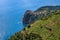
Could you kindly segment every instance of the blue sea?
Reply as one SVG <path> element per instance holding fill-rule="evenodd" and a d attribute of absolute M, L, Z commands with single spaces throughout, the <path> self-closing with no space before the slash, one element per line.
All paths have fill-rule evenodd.
<path fill-rule="evenodd" d="M 42 6 L 47 6 L 54 5 L 52 6 L 60 5 L 60 0 L 46 0 L 48 1 L 44 0 L 0 0 L 0 40 L 7 40 L 10 36 L 15 34 L 17 32 L 21 31 L 24 27 L 23 23 L 22 22 L 23 17 L 26 10 L 32 10 L 33 11 L 41 7 Z"/>

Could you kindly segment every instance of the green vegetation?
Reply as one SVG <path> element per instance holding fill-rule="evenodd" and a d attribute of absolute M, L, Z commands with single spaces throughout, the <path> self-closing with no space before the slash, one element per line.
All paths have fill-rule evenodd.
<path fill-rule="evenodd" d="M 16 34 L 12 36 L 8 39 L 11 40 L 60 40 L 60 10 L 55 11 L 51 10 L 49 13 L 51 14 L 49 15 L 44 17 L 36 21 L 32 24 L 30 24 L 29 28 L 27 27 L 23 30 L 20 32 L 14 33 Z"/>

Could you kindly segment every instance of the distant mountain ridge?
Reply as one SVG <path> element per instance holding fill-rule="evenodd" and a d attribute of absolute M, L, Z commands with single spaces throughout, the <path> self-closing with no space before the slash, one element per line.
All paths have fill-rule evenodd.
<path fill-rule="evenodd" d="M 37 9 L 37 10 L 33 12 L 34 11 L 28 10 L 26 11 L 23 18 L 23 24 L 26 26 L 32 23 L 37 20 L 49 15 L 51 15 L 51 12 L 56 12 L 54 11 L 60 10 L 60 6 L 44 6 Z"/>
<path fill-rule="evenodd" d="M 43 9 L 54 10 L 60 10 L 60 6 L 44 6 L 39 8 L 35 11 L 45 10 Z"/>

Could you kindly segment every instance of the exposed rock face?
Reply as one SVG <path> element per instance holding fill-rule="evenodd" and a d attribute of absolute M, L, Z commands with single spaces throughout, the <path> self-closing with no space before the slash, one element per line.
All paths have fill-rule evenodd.
<path fill-rule="evenodd" d="M 59 9 L 57 10 L 56 9 L 52 9 L 49 7 L 52 10 L 48 10 L 44 8 L 41 10 L 41 9 L 39 11 L 32 12 L 31 10 L 28 10 L 25 13 L 23 18 L 23 24 L 26 25 L 26 27 L 22 31 L 16 33 L 9 38 L 9 40 L 60 40 L 60 10 Z M 36 22 L 35 20 L 37 20 Z M 59 7 L 56 7 L 59 8 Z M 33 23 L 33 22 L 35 22 Z M 33 20 L 34 19 L 34 20 Z M 38 19 L 39 19 L 39 20 Z M 32 23 L 32 24 L 31 24 Z M 29 24 L 30 24 L 30 25 Z M 28 26 L 27 26 L 28 25 Z M 32 26 L 31 26 L 32 25 Z"/>
<path fill-rule="evenodd" d="M 30 24 L 34 21 L 31 20 L 35 20 L 31 18 L 34 18 L 34 14 L 32 13 L 35 13 L 30 10 L 27 10 L 24 15 L 23 20 L 23 24 L 26 25 Z"/>
<path fill-rule="evenodd" d="M 23 24 L 26 26 L 34 22 L 35 21 L 44 17 L 50 15 L 57 10 L 60 10 L 60 6 L 46 6 L 42 7 L 33 12 L 34 11 L 28 10 L 26 11 L 23 18 Z"/>

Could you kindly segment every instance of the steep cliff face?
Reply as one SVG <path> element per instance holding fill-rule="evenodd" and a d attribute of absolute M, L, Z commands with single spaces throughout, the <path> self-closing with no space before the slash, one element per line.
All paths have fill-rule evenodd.
<path fill-rule="evenodd" d="M 28 21 L 24 21 L 26 23 L 31 25 L 24 28 L 24 30 L 21 31 L 16 33 L 15 33 L 15 35 L 11 36 L 9 40 L 60 40 L 60 10 L 41 10 L 41 11 L 36 11 L 36 12 L 33 12 L 29 10 L 26 13 L 24 17 L 25 19 L 23 19 Z M 34 23 L 30 24 L 31 21 L 29 22 L 29 20 L 32 20 L 34 18 L 33 22 L 34 21 Z M 59 7 L 58 7 L 59 8 Z M 31 18 L 31 19 L 30 19 Z M 35 20 L 36 19 L 36 20 Z M 38 20 L 39 19 L 39 20 Z"/>
<path fill-rule="evenodd" d="M 39 19 L 44 18 L 42 17 L 48 16 L 59 10 L 60 10 L 60 6 L 44 6 L 40 8 L 33 12 L 34 11 L 28 10 L 26 11 L 23 18 L 23 23 L 26 27 L 27 26 L 32 23 Z"/>
<path fill-rule="evenodd" d="M 23 19 L 23 23 L 25 26 L 32 23 L 34 20 L 34 14 L 32 13 L 35 13 L 30 10 L 27 10 L 24 15 Z"/>

